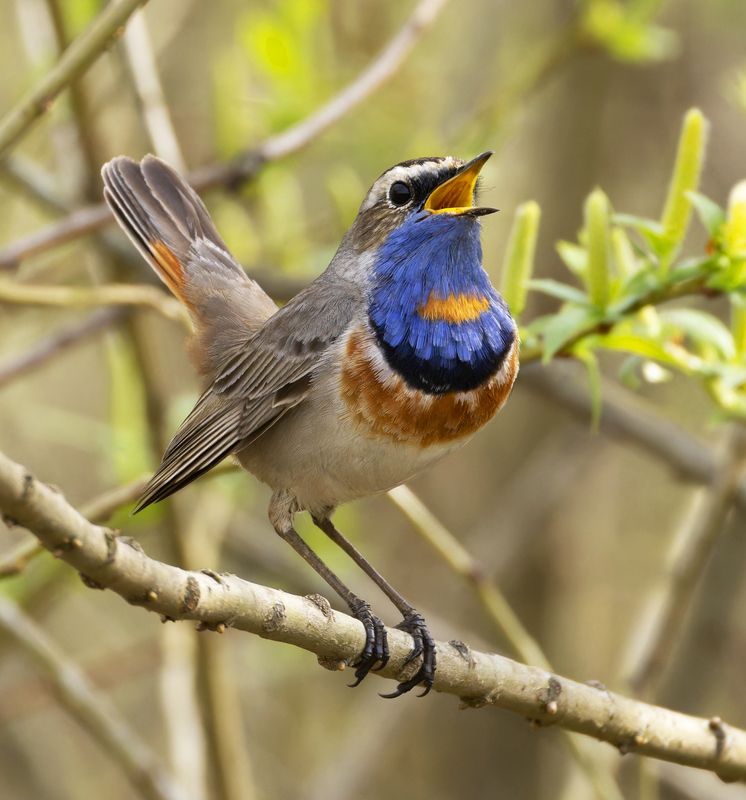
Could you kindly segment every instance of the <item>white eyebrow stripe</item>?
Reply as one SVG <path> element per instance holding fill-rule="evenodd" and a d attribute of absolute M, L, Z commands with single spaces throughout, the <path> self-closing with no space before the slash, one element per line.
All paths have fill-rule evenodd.
<path fill-rule="evenodd" d="M 447 156 L 443 158 L 405 166 L 396 165 L 383 174 L 373 185 L 360 210 L 367 210 L 377 203 L 386 193 L 391 184 L 397 181 L 407 181 L 417 177 L 423 173 L 431 172 L 434 164 L 443 169 L 453 169 L 463 165 L 463 161 L 451 156 Z"/>

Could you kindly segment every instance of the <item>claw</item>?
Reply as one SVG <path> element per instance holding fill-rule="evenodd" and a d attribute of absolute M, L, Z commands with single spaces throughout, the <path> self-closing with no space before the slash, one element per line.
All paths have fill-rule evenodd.
<path fill-rule="evenodd" d="M 389 651 L 385 627 L 382 621 L 371 613 L 369 604 L 362 602 L 351 609 L 353 616 L 361 622 L 365 628 L 366 638 L 365 645 L 359 657 L 352 665 L 356 667 L 355 674 L 355 681 L 348 685 L 352 688 L 358 686 L 371 670 L 376 671 L 382 669 L 387 663 L 389 659 Z"/>
<path fill-rule="evenodd" d="M 413 611 L 406 615 L 397 628 L 411 634 L 413 641 L 413 646 L 404 663 L 404 667 L 422 655 L 422 662 L 416 673 L 409 679 L 398 684 L 394 692 L 379 695 L 387 699 L 392 699 L 408 692 L 420 684 L 424 684 L 424 689 L 418 696 L 422 697 L 429 693 L 433 685 L 436 668 L 436 650 L 434 641 L 431 636 L 423 618 L 418 612 Z"/>

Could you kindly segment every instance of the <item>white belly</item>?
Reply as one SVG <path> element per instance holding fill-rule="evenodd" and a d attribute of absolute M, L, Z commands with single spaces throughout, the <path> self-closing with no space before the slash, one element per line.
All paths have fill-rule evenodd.
<path fill-rule="evenodd" d="M 314 513 L 326 511 L 353 499 L 385 491 L 402 483 L 463 444 L 465 440 L 426 446 L 372 436 L 352 418 L 341 402 L 336 377 L 331 375 L 315 387 L 310 398 L 288 413 L 277 426 L 270 429 L 259 439 L 237 455 L 242 466 L 274 489 L 287 489 L 297 498 L 299 506 Z"/>

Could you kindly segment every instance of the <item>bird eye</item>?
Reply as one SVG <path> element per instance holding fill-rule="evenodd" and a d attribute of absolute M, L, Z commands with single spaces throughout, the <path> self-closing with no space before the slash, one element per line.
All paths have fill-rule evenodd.
<path fill-rule="evenodd" d="M 391 186 L 389 190 L 389 200 L 396 206 L 402 206 L 409 202 L 412 198 L 412 190 L 407 184 L 401 181 L 396 181 Z"/>

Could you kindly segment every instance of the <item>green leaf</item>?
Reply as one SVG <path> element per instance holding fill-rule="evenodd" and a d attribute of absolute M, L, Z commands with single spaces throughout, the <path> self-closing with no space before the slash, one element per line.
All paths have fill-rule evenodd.
<path fill-rule="evenodd" d="M 715 202 L 701 193 L 695 191 L 691 191 L 686 194 L 690 200 L 699 219 L 712 238 L 715 237 L 725 221 L 725 211 Z"/>
<path fill-rule="evenodd" d="M 730 296 L 731 308 L 731 330 L 737 357 L 741 361 L 746 360 L 746 297 L 734 294 Z"/>
<path fill-rule="evenodd" d="M 541 212 L 537 203 L 530 201 L 517 207 L 506 250 L 506 254 L 503 264 L 501 292 L 514 317 L 518 320 L 525 307 L 528 284 L 533 270 L 536 243 Z"/>
<path fill-rule="evenodd" d="M 569 302 L 576 303 L 580 305 L 589 305 L 588 299 L 584 292 L 577 288 L 552 279 L 535 279 L 528 282 L 529 288 L 547 295 Z"/>
<path fill-rule="evenodd" d="M 623 227 L 632 229 L 641 235 L 655 254 L 660 255 L 665 251 L 666 243 L 663 227 L 658 221 L 629 214 L 616 213 L 612 217 L 612 222 Z"/>
<path fill-rule="evenodd" d="M 556 249 L 559 256 L 571 272 L 584 280 L 587 269 L 587 253 L 585 249 L 579 245 L 563 240 L 556 243 Z"/>
<path fill-rule="evenodd" d="M 686 358 L 682 358 L 680 353 L 671 350 L 666 344 L 644 335 L 627 331 L 612 331 L 612 332 L 594 337 L 594 344 L 605 349 L 630 353 L 646 359 L 654 359 L 688 373 L 693 371 L 693 364 Z"/>
<path fill-rule="evenodd" d="M 729 255 L 741 258 L 746 257 L 746 181 L 741 181 L 734 186 L 729 197 L 727 220 L 723 230 L 723 248 Z"/>
<path fill-rule="evenodd" d="M 610 251 L 609 204 L 606 195 L 599 189 L 595 189 L 587 198 L 584 210 L 588 257 L 586 279 L 590 300 L 597 307 L 603 310 L 607 306 L 609 298 L 609 273 Z"/>
<path fill-rule="evenodd" d="M 550 317 L 544 329 L 544 336 L 543 341 L 544 347 L 543 362 L 547 364 L 561 348 L 578 334 L 602 319 L 597 310 L 590 307 L 580 307 L 571 305 L 564 308 Z"/>
<path fill-rule="evenodd" d="M 723 358 L 730 360 L 735 356 L 735 348 L 732 335 L 728 328 L 718 319 L 712 315 L 699 310 L 683 308 L 679 309 L 664 309 L 659 312 L 660 319 L 666 323 L 673 326 L 700 347 L 712 346 Z"/>
<path fill-rule="evenodd" d="M 700 110 L 695 108 L 686 113 L 679 141 L 674 169 L 670 182 L 661 220 L 667 247 L 666 254 L 670 259 L 681 244 L 686 234 L 691 216 L 692 204 L 689 194 L 697 189 L 706 146 L 708 123 Z"/>
<path fill-rule="evenodd" d="M 621 383 L 634 390 L 638 390 L 642 384 L 639 376 L 639 372 L 642 361 L 639 356 L 631 355 L 623 361 L 617 372 L 617 375 Z"/>
<path fill-rule="evenodd" d="M 624 230 L 620 227 L 614 227 L 611 232 L 611 242 L 615 265 L 619 276 L 621 280 L 621 285 L 623 288 L 628 280 L 632 277 L 643 267 L 637 258 L 631 243 Z"/>
<path fill-rule="evenodd" d="M 588 386 L 590 394 L 591 406 L 591 427 L 594 432 L 598 431 L 601 416 L 602 406 L 602 396 L 601 373 L 598 360 L 596 356 L 591 349 L 587 346 L 587 342 L 581 342 L 572 349 L 572 353 L 585 367 L 588 380 Z"/>

